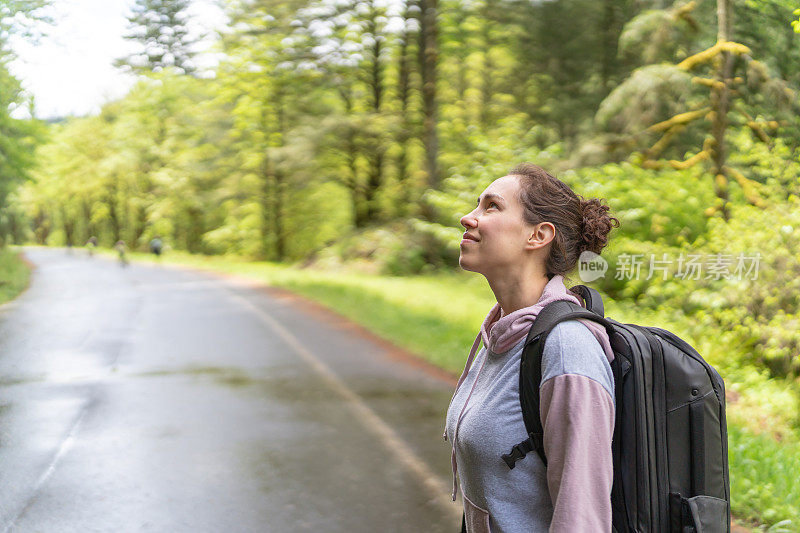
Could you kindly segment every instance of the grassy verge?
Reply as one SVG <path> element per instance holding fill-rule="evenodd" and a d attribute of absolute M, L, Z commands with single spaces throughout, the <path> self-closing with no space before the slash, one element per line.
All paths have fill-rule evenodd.
<path fill-rule="evenodd" d="M 729 457 L 731 472 L 731 488 L 734 510 L 739 517 L 752 521 L 761 522 L 771 525 L 770 531 L 798 531 L 800 523 L 798 508 L 800 504 L 800 485 L 797 481 L 797 474 L 800 470 L 800 442 L 779 443 L 765 434 L 756 434 L 745 427 L 729 423 Z"/>
<path fill-rule="evenodd" d="M 392 277 L 350 272 L 328 272 L 306 270 L 262 262 L 249 262 L 238 258 L 202 257 L 174 252 L 165 257 L 165 262 L 243 276 L 299 293 L 325 305 L 387 339 L 454 373 L 458 373 L 463 366 L 466 353 L 485 315 L 495 302 L 484 278 L 463 272 L 410 277 Z M 668 314 L 636 309 L 629 305 L 608 300 L 605 313 L 618 321 L 660 326 L 675 332 L 693 345 L 723 372 L 729 390 L 752 391 L 749 402 L 731 402 L 728 406 L 732 507 L 735 515 L 750 522 L 772 526 L 771 531 L 800 531 L 800 489 L 796 476 L 800 469 L 800 439 L 794 430 L 783 431 L 781 443 L 757 426 L 753 427 L 752 402 L 761 399 L 761 415 L 779 419 L 775 424 L 785 427 L 792 427 L 788 412 L 792 410 L 790 400 L 770 411 L 776 397 L 791 396 L 782 384 L 768 379 L 762 374 L 738 369 L 728 361 L 737 357 L 716 345 L 713 333 L 696 339 L 685 333 L 689 329 Z M 142 254 L 133 254 L 134 259 L 153 261 L 152 257 Z"/>
<path fill-rule="evenodd" d="M 7 302 L 14 299 L 27 288 L 30 277 L 30 268 L 20 256 L 19 251 L 6 247 L 0 250 L 0 304 Z"/>

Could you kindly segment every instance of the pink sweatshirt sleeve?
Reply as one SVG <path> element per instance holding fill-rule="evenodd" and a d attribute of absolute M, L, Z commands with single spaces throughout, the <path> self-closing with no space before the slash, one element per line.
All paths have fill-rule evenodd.
<path fill-rule="evenodd" d="M 574 374 L 561 374 L 544 382 L 540 389 L 540 416 L 544 431 L 544 448 L 547 459 L 547 483 L 554 509 L 550 532 L 579 533 L 611 532 L 612 520 L 610 497 L 613 479 L 613 465 L 611 447 L 614 423 L 614 403 L 608 391 L 598 382 L 585 376 Z"/>

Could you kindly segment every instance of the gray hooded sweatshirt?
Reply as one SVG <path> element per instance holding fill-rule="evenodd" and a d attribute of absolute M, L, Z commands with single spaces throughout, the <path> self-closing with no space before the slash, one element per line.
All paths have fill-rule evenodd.
<path fill-rule="evenodd" d="M 570 320 L 556 326 L 546 340 L 543 353 L 540 395 L 540 416 L 544 430 L 544 448 L 549 461 L 546 468 L 536 452 L 530 452 L 511 470 L 500 457 L 527 436 L 519 401 L 519 374 L 521 354 L 527 330 L 540 309 L 554 299 L 578 300 L 564 289 L 563 280 L 552 278 L 537 305 L 499 317 L 499 306 L 490 312 L 473 347 L 474 360 L 465 371 L 448 410 L 445 435 L 451 444 L 454 475 L 454 500 L 456 480 L 460 482 L 468 532 L 567 532 L 571 533 L 611 531 L 611 510 L 610 495 L 613 476 L 611 445 L 614 423 L 614 385 L 610 362 L 614 358 L 606 334 L 590 322 Z M 474 354 L 482 336 L 485 346 Z"/>

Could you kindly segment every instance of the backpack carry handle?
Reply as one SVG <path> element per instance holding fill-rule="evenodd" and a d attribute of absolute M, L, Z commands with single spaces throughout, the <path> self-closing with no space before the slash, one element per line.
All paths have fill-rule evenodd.
<path fill-rule="evenodd" d="M 602 315 L 569 301 L 560 300 L 549 303 L 539 312 L 530 329 L 525 345 L 529 344 L 536 338 L 544 334 L 545 336 L 559 323 L 565 320 L 576 319 L 585 319 L 600 323 L 610 334 L 613 327 Z M 597 301 L 602 302 L 599 298 Z"/>
<path fill-rule="evenodd" d="M 570 288 L 570 290 L 578 294 L 584 300 L 586 308 L 604 318 L 604 307 L 602 298 L 598 291 L 590 287 L 583 285 L 577 285 Z"/>

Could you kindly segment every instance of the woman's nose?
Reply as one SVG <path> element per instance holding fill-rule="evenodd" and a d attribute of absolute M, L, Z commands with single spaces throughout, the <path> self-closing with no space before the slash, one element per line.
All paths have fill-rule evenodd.
<path fill-rule="evenodd" d="M 475 227 L 477 226 L 477 220 L 473 213 L 468 214 L 463 216 L 460 220 L 461 225 L 466 228 Z"/>

